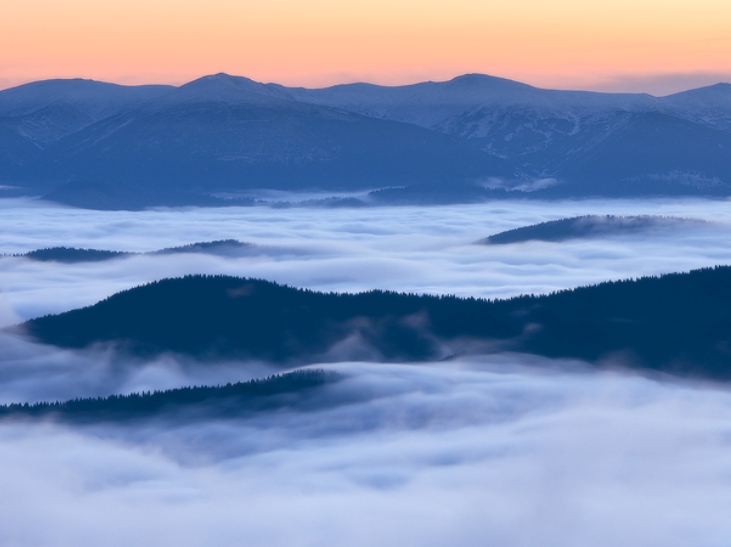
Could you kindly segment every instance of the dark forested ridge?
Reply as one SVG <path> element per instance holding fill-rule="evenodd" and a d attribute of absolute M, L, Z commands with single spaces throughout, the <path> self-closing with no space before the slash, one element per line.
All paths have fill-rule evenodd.
<path fill-rule="evenodd" d="M 104 341 L 121 343 L 129 350 L 143 355 L 171 351 L 205 357 L 224 356 L 265 359 L 280 362 L 321 357 L 336 344 L 350 337 L 354 347 L 368 349 L 360 356 L 369 357 L 371 348 L 376 349 L 382 359 L 430 359 L 440 354 L 434 334 L 446 337 L 481 336 L 486 329 L 507 338 L 515 334 L 515 325 L 491 324 L 486 316 L 479 322 L 467 321 L 478 317 L 486 304 L 480 300 L 410 295 L 379 291 L 357 294 L 321 293 L 278 285 L 267 281 L 221 276 L 189 276 L 156 282 L 119 293 L 93 306 L 58 315 L 39 318 L 25 324 L 30 333 L 47 343 L 78 348 Z"/>
<path fill-rule="evenodd" d="M 278 362 L 312 362 L 317 359 L 432 360 L 463 351 L 518 351 L 553 357 L 568 357 L 596 361 L 612 355 L 631 366 L 723 379 L 731 379 L 731 266 L 608 283 L 540 296 L 526 296 L 494 301 L 448 296 L 424 296 L 377 291 L 355 294 L 319 293 L 252 279 L 194 276 L 160 281 L 119 293 L 93 306 L 24 323 L 25 331 L 45 343 L 79 349 L 97 343 L 114 343 L 141 356 L 173 351 L 206 359 L 226 357 L 263 359 Z"/>
<path fill-rule="evenodd" d="M 105 261 L 126 256 L 133 253 L 105 250 L 65 247 L 53 247 L 34 250 L 24 254 L 20 255 L 35 261 L 50 262 L 72 263 Z"/>
<path fill-rule="evenodd" d="M 225 255 L 235 253 L 239 251 L 250 249 L 255 246 L 251 243 L 243 242 L 233 239 L 227 239 L 225 240 L 218 240 L 207 242 L 198 242 L 186 245 L 162 249 L 158 251 L 155 251 L 151 254 L 176 254 L 195 253 Z"/>
<path fill-rule="evenodd" d="M 177 247 L 166 248 L 148 253 L 140 253 L 93 249 L 88 249 L 68 247 L 53 247 L 34 250 L 17 256 L 25 257 L 35 261 L 69 263 L 97 262 L 134 255 L 154 254 L 182 254 L 197 253 L 229 256 L 254 248 L 253 244 L 231 239 L 206 242 L 199 242 Z"/>
<path fill-rule="evenodd" d="M 516 243 L 528 241 L 537 241 L 558 242 L 571 239 L 616 236 L 638 233 L 654 229 L 666 230 L 680 226 L 708 224 L 701 220 L 647 215 L 633 216 L 593 215 L 580 216 L 555 220 L 517 228 L 498 233 L 478 241 L 478 243 L 494 245 Z"/>
<path fill-rule="evenodd" d="M 342 379 L 337 372 L 307 369 L 260 379 L 219 386 L 205 386 L 187 387 L 162 391 L 114 395 L 107 397 L 75 399 L 63 402 L 0 405 L 0 418 L 24 416 L 33 417 L 52 417 L 67 421 L 120 421 L 169 416 L 179 420 L 183 415 L 189 419 L 212 417 L 244 417 L 262 411 L 296 407 L 299 411 L 314 407 L 321 403 L 314 396 L 317 388 Z"/>

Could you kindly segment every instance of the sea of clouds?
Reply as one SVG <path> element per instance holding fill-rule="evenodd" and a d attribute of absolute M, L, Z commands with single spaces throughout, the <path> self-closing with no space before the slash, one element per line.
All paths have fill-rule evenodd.
<path fill-rule="evenodd" d="M 327 291 L 362 291 L 376 288 L 410 292 L 503 298 L 524 293 L 541 293 L 609 280 L 679 271 L 721 264 L 731 264 L 731 202 L 700 200 L 589 200 L 578 202 L 509 202 L 433 207 L 387 207 L 354 209 L 246 207 L 154 210 L 139 212 L 74 209 L 36 201 L 0 199 L 0 232 L 4 235 L 0 253 L 15 254 L 46 247 L 61 246 L 141 252 L 205 241 L 235 239 L 256 244 L 257 248 L 238 258 L 194 254 L 137 256 L 105 262 L 78 264 L 43 263 L 8 256 L 0 258 L 0 325 L 89 305 L 113 293 L 151 280 L 194 273 L 223 274 L 262 278 L 295 286 Z M 536 242 L 499 246 L 476 245 L 474 241 L 501 231 L 540 222 L 584 214 L 650 214 L 680 216 L 714 221 L 707 225 L 596 240 L 577 240 L 558 243 Z"/>
<path fill-rule="evenodd" d="M 239 419 L 74 426 L 51 421 L 3 421 L 0 429 L 0 545 L 288 545 L 643 546 L 723 546 L 731 535 L 731 391 L 728 386 L 641 375 L 519 355 L 492 355 L 436 364 L 340 363 L 321 365 L 344 373 L 346 379 L 321 389 L 322 405 L 305 413 L 286 409 Z M 144 252 L 196 242 L 234 238 L 259 246 L 239 257 L 196 255 L 145 255 L 98 263 L 58 264 L 7 256 L 0 258 L 0 323 L 5 324 L 90 304 L 118 291 L 159 278 L 195 273 L 253 276 L 317 290 L 359 291 L 377 288 L 426 293 L 495 297 L 544 292 L 615 279 L 731 263 L 729 202 L 694 200 L 504 202 L 462 206 L 347 209 L 265 207 L 114 212 L 78 210 L 27 200 L 0 200 L 1 253 L 13 254 L 53 245 Z M 242 380 L 269 375 L 274 369 L 265 363 L 198 363 L 169 355 L 150 361 L 132 361 L 106 348 L 59 350 L 5 333 L 0 335 L 0 402 L 51 400 Z M 474 245 L 475 240 L 506 229 L 581 214 L 658 214 L 704 219 L 713 223 L 604 239 L 494 246 Z"/>
<path fill-rule="evenodd" d="M 263 545 L 576 546 L 723 546 L 731 533 L 731 394 L 725 387 L 694 385 L 613 372 L 586 371 L 577 365 L 532 361 L 528 367 L 521 356 L 497 356 L 487 359 L 428 366 L 345 363 L 332 367 L 347 374 L 346 379 L 324 389 L 320 396 L 333 404 L 305 412 L 280 411 L 238 420 L 212 420 L 193 423 L 75 426 L 46 423 L 7 422 L 0 425 L 1 512 L 0 545 Z"/>

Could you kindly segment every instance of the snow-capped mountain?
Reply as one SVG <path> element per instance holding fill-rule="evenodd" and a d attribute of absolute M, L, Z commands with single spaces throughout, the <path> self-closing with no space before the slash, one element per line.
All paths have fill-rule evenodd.
<path fill-rule="evenodd" d="M 731 195 L 731 84 L 720 84 L 664 97 L 541 89 L 509 80 L 472 73 L 449 81 L 391 87 L 366 84 L 340 85 L 322 89 L 291 88 L 218 73 L 180 86 L 121 86 L 86 80 L 49 80 L 0 91 L 0 185 L 49 190 L 63 186 L 111 184 L 118 188 L 143 188 L 163 196 L 172 191 L 208 195 L 216 192 L 257 188 L 350 190 L 402 186 L 436 190 L 448 201 L 451 188 L 488 187 L 529 190 L 548 196 L 709 194 Z"/>

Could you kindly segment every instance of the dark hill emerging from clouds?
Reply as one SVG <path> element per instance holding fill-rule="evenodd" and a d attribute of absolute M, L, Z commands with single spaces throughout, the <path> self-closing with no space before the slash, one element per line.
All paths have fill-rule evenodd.
<path fill-rule="evenodd" d="M 124 422 L 142 420 L 149 418 L 173 420 L 177 423 L 213 418 L 247 418 L 262 412 L 279 410 L 286 408 L 301 412 L 321 407 L 327 403 L 317 396 L 321 387 L 339 381 L 342 377 L 337 372 L 305 369 L 271 377 L 221 386 L 195 386 L 156 392 L 136 393 L 97 398 L 78 399 L 62 402 L 49 403 L 0 405 L 0 418 L 21 417 L 44 418 L 52 417 L 59 420 L 85 423 L 90 422 Z"/>
<path fill-rule="evenodd" d="M 48 262 L 57 262 L 70 264 L 74 263 L 97 262 L 128 256 L 135 253 L 122 252 L 105 250 L 62 247 L 53 247 L 34 250 L 18 256 L 25 257 L 35 261 Z"/>
<path fill-rule="evenodd" d="M 348 359 L 429 361 L 464 351 L 481 352 L 512 351 L 596 361 L 609 357 L 631 366 L 724 380 L 731 379 L 731 267 L 720 267 L 687 273 L 601 284 L 544 296 L 527 296 L 495 301 L 401 294 L 379 291 L 356 294 L 327 294 L 291 288 L 264 281 L 229 277 L 190 277 L 164 280 L 119 293 L 93 306 L 57 315 L 35 319 L 24 324 L 25 330 L 40 341 L 64 347 L 81 348 L 101 343 L 113 343 L 126 350 L 146 357 L 170 351 L 204 359 L 253 358 L 285 363 Z"/>
<path fill-rule="evenodd" d="M 700 220 L 646 215 L 636 216 L 587 215 L 576 217 L 555 220 L 518 228 L 498 233 L 478 241 L 478 243 L 490 245 L 498 245 L 534 241 L 559 242 L 572 239 L 586 239 L 635 234 L 653 230 L 660 230 L 665 231 L 681 227 L 705 225 L 709 223 Z"/>
<path fill-rule="evenodd" d="M 146 253 L 140 253 L 93 249 L 87 249 L 64 247 L 54 247 L 34 250 L 17 256 L 22 256 L 36 261 L 47 262 L 73 263 L 96 262 L 142 254 L 151 255 L 184 254 L 198 253 L 225 256 L 237 256 L 254 248 L 253 244 L 230 239 L 207 242 L 200 242 L 177 247 L 163 249 Z"/>

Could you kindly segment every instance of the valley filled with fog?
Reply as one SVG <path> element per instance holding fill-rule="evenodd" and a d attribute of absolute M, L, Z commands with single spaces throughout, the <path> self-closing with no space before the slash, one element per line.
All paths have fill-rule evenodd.
<path fill-rule="evenodd" d="M 306 368 L 338 372 L 341 378 L 312 392 L 312 402 L 242 415 L 173 420 L 150 416 L 129 422 L 80 422 L 22 417 L 0 421 L 0 466 L 14 471 L 4 476 L 0 543 L 10 545 L 376 545 L 503 545 L 507 546 L 724 545 L 731 531 L 727 516 L 731 507 L 731 390 L 725 384 L 649 371 L 629 372 L 619 358 L 597 364 L 505 352 L 430 363 L 339 362 L 311 363 Z M 554 201 L 502 201 L 468 205 L 347 208 L 283 206 L 93 211 L 22 198 L 0 200 L 0 229 L 3 234 L 0 262 L 0 325 L 5 326 L 94 304 L 110 295 L 150 281 L 192 274 L 222 274 L 263 279 L 324 292 L 363 292 L 371 289 L 492 299 L 557 291 L 601 282 L 731 264 L 728 200 L 674 199 Z M 245 381 L 284 371 L 265 361 L 203 361 L 171 353 L 148 358 L 127 356 L 104 344 L 83 349 L 61 349 L 6 330 L 0 334 L 0 404 L 51 401 Z M 484 246 L 477 241 L 501 232 L 559 219 L 588 215 L 651 215 L 671 219 L 637 232 Z M 94 262 L 40 261 L 19 255 L 51 246 L 137 253 Z M 197 243 L 226 240 L 250 243 L 232 251 L 154 253 Z"/>
<path fill-rule="evenodd" d="M 99 211 L 71 208 L 30 200 L 0 200 L 0 228 L 4 235 L 0 271 L 3 290 L 0 294 L 0 324 L 5 325 L 42 315 L 64 311 L 91 304 L 121 290 L 150 281 L 189 274 L 222 274 L 258 278 L 320 291 L 358 292 L 377 288 L 405 292 L 498 298 L 534 293 L 538 294 L 605 281 L 731 264 L 729 201 L 683 199 L 660 200 L 502 201 L 468 205 L 347 208 L 280 207 L 249 207 L 162 209 L 142 211 Z M 520 244 L 488 247 L 475 242 L 502 231 L 547 221 L 589 214 L 608 215 L 655 215 L 704 220 L 708 222 L 605 237 L 552 242 L 531 241 Z M 65 264 L 33 261 L 11 255 L 57 246 L 142 253 L 200 242 L 229 239 L 254 244 L 239 256 L 195 254 L 133 256 L 96 263 Z"/>
<path fill-rule="evenodd" d="M 128 425 L 72 425 L 17 421 L 0 424 L 0 464 L 14 471 L 3 480 L 1 543 L 9 545 L 200 545 L 324 545 L 484 545 L 485 538 L 504 546 L 724 545 L 731 530 L 727 516 L 731 506 L 731 395 L 725 387 L 687 384 L 542 362 L 522 363 L 519 358 L 505 358 L 426 366 L 349 363 L 331 366 L 349 376 L 321 393 L 321 408 L 306 412 L 285 409 L 251 418 L 174 423 L 150 421 Z"/>

